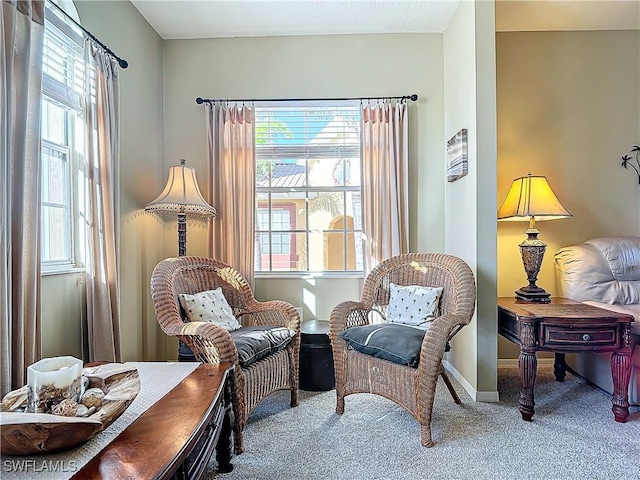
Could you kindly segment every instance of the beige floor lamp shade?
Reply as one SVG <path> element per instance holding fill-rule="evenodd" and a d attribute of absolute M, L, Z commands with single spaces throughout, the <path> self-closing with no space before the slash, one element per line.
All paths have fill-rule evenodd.
<path fill-rule="evenodd" d="M 163 191 L 156 199 L 145 206 L 145 211 L 157 213 L 163 215 L 176 215 L 178 219 L 178 256 L 186 256 L 186 216 L 206 219 L 216 217 L 216 209 L 205 201 L 199 189 L 194 168 L 185 166 L 186 160 L 180 159 L 180 165 L 170 166 L 167 182 Z"/>
<path fill-rule="evenodd" d="M 550 301 L 550 294 L 536 284 L 537 278 L 547 245 L 537 238 L 539 233 L 535 226 L 537 221 L 558 219 L 572 216 L 557 198 L 547 180 L 545 176 L 535 176 L 530 173 L 528 175 L 514 180 L 508 193 L 497 214 L 498 220 L 516 221 L 529 220 L 529 229 L 525 232 L 528 237 L 519 245 L 525 271 L 526 271 L 529 284 L 515 292 L 516 298 L 521 300 L 546 303 Z"/>

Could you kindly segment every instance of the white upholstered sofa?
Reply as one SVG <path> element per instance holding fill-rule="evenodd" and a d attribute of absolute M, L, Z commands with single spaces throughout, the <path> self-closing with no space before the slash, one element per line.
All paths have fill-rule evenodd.
<path fill-rule="evenodd" d="M 640 237 L 603 237 L 589 240 L 582 244 L 560 248 L 555 255 L 556 278 L 560 296 L 608 309 L 633 315 L 635 320 L 631 327 L 632 367 L 629 395 L 629 404 L 640 405 Z M 610 362 L 611 354 L 580 353 L 575 356 L 575 366 L 569 358 L 569 364 L 581 375 L 607 392 L 613 392 Z"/>

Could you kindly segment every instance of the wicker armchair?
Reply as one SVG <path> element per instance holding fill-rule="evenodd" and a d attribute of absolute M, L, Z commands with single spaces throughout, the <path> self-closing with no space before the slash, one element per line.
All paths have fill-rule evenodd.
<path fill-rule="evenodd" d="M 333 348 L 337 398 L 336 413 L 344 414 L 345 396 L 356 393 L 371 393 L 385 397 L 401 406 L 417 419 L 421 427 L 421 444 L 426 447 L 432 446 L 431 421 L 437 379 L 441 375 L 456 403 L 461 403 L 443 369 L 442 359 L 451 337 L 471 321 L 475 308 L 476 289 L 474 275 L 466 263 L 459 258 L 445 254 L 425 253 L 410 253 L 393 257 L 380 263 L 366 278 L 360 302 L 348 301 L 335 306 L 330 315 L 330 336 Z M 384 317 L 390 296 L 390 283 L 401 285 L 417 285 L 443 288 L 440 304 L 440 316 L 436 318 L 426 332 L 420 351 L 419 363 L 415 368 L 395 363 L 350 349 L 339 333 L 352 327 L 369 324 L 374 312 L 380 312 Z"/>
<path fill-rule="evenodd" d="M 163 331 L 168 335 L 176 337 L 188 346 L 199 361 L 210 363 L 230 362 L 235 364 L 233 410 L 235 418 L 234 429 L 235 454 L 243 453 L 243 431 L 249 416 L 257 405 L 270 394 L 278 390 L 291 390 L 291 407 L 298 405 L 298 382 L 300 331 L 300 318 L 292 304 L 281 301 L 257 302 L 250 287 L 242 275 L 235 269 L 217 260 L 200 257 L 167 258 L 156 265 L 151 278 L 151 292 L 157 319 Z M 187 322 L 183 320 L 178 294 L 182 293 L 191 294 L 214 289 L 222 287 L 222 292 L 243 327 L 265 325 L 287 327 L 296 333 L 285 349 L 270 355 L 244 368 L 240 366 L 238 353 L 230 332 L 210 322 Z"/>

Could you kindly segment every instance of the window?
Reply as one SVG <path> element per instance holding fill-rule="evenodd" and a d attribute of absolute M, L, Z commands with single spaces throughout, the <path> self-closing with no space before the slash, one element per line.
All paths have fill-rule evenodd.
<path fill-rule="evenodd" d="M 56 8 L 47 6 L 46 11 L 43 57 L 43 93 L 41 114 L 42 160 L 41 205 L 41 259 L 43 272 L 63 271 L 79 266 L 81 262 L 80 256 L 78 224 L 77 219 L 80 215 L 82 167 L 85 128 L 82 119 L 82 102 L 85 78 L 85 64 L 83 56 L 83 37 L 77 30 L 58 16 Z"/>
<path fill-rule="evenodd" d="M 256 126 L 256 274 L 271 272 L 325 273 L 332 272 L 362 272 L 362 242 L 360 129 L 359 104 L 350 103 L 331 104 L 323 103 L 255 108 Z"/>
<path fill-rule="evenodd" d="M 271 209 L 270 216 L 267 202 L 258 205 L 258 223 L 260 232 L 258 242 L 260 246 L 260 265 L 271 265 L 273 270 L 287 270 L 296 265 L 292 265 L 293 258 L 296 258 L 294 236 L 289 232 L 296 227 L 292 220 L 295 216 L 295 203 L 280 204 L 276 203 Z"/>

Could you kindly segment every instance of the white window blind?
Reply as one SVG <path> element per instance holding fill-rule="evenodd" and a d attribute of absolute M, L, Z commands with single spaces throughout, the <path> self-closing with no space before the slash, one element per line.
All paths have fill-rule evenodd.
<path fill-rule="evenodd" d="M 56 12 L 55 8 L 45 10 L 46 17 L 43 54 L 43 93 L 53 100 L 69 108 L 80 110 L 84 88 L 85 76 L 85 64 L 83 56 L 83 38 L 78 28 L 65 22 Z"/>

